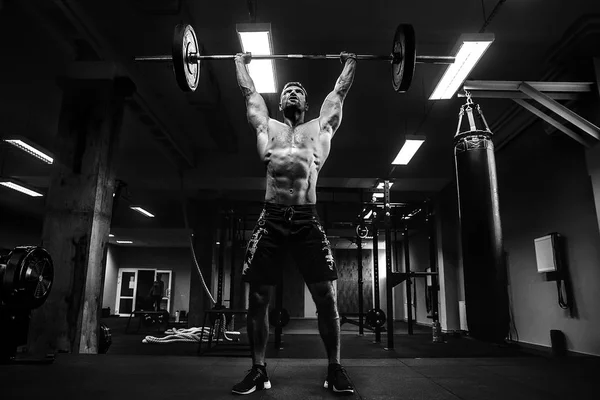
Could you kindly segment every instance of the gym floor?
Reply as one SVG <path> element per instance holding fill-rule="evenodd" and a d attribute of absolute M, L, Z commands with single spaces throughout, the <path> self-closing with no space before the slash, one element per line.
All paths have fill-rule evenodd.
<path fill-rule="evenodd" d="M 462 337 L 446 337 L 445 343 L 432 343 L 430 328 L 415 327 L 415 335 L 407 336 L 407 325 L 397 321 L 395 331 L 395 350 L 384 350 L 387 336 L 382 334 L 382 343 L 374 343 L 374 335 L 367 331 L 364 336 L 357 336 L 357 327 L 345 323 L 342 327 L 342 360 L 357 392 L 346 398 L 369 399 L 569 399 L 590 398 L 591 394 L 598 391 L 598 378 L 600 374 L 600 358 L 571 355 L 562 359 L 509 346 L 497 346 Z M 146 335 L 165 336 L 157 327 L 145 327 L 136 333 L 137 324 L 130 326 L 130 333 L 125 333 L 126 318 L 108 318 L 103 321 L 111 328 L 112 343 L 106 355 L 82 355 L 60 354 L 51 365 L 0 365 L 0 385 L 3 399 L 37 399 L 46 397 L 68 399 L 220 399 L 231 398 L 230 387 L 243 377 L 250 365 L 242 329 L 241 344 L 222 344 L 201 356 L 197 355 L 198 343 L 145 344 L 141 342 Z M 316 330 L 316 321 L 292 320 L 284 330 L 281 350 L 275 350 L 273 334 L 270 339 L 267 360 L 272 389 L 251 394 L 250 399 L 322 399 L 338 397 L 322 387 L 326 365 L 325 354 Z"/>

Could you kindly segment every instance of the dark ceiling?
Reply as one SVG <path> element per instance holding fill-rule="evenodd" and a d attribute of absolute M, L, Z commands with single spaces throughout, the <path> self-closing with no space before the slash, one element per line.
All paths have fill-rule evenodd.
<path fill-rule="evenodd" d="M 271 23 L 275 53 L 338 53 L 343 50 L 358 53 L 389 54 L 396 25 L 407 22 L 415 27 L 418 55 L 449 55 L 461 33 L 493 32 L 495 41 L 468 79 L 489 80 L 550 80 L 593 81 L 592 56 L 599 54 L 600 0 L 457 0 L 348 2 L 339 0 L 302 2 L 222 0 L 213 2 L 194 0 L 5 0 L 0 2 L 0 43 L 4 60 L 0 79 L 1 125 L 8 133 L 22 135 L 52 151 L 62 99 L 55 80 L 72 66 L 96 60 L 133 80 L 138 90 L 127 107 L 117 158 L 117 177 L 127 183 L 129 199 L 164 217 L 143 228 L 177 228 L 182 173 L 186 196 L 262 201 L 264 168 L 256 153 L 255 138 L 246 121 L 244 101 L 237 86 L 233 61 L 203 62 L 199 89 L 192 94 L 179 91 L 169 64 L 135 63 L 132 58 L 137 55 L 170 54 L 173 27 L 181 21 L 193 25 L 205 54 L 235 54 L 241 50 L 234 25 L 253 21 Z M 371 188 L 378 178 L 391 178 L 394 182 L 392 201 L 417 201 L 437 193 L 454 179 L 452 142 L 462 98 L 432 102 L 427 100 L 445 67 L 440 65 L 418 64 L 411 89 L 402 95 L 393 91 L 389 65 L 383 62 L 359 62 L 353 86 L 344 104 L 343 122 L 333 141 L 331 154 L 320 175 L 319 186 L 323 198 L 329 199 L 338 191 L 354 188 Z M 291 80 L 302 81 L 309 94 L 309 119 L 316 117 L 324 97 L 331 90 L 342 67 L 338 61 L 276 61 L 278 85 Z M 500 148 L 525 125 L 536 119 L 507 99 L 480 99 L 480 103 Z M 4 145 L 2 149 L 2 175 L 19 176 L 34 186 L 47 187 L 51 169 Z M 43 200 L 33 199 L 2 189 L 0 207 L 25 214 L 43 215 Z M 407 133 L 426 135 L 426 142 L 408 166 L 390 166 Z M 118 214 L 112 225 L 134 230 L 136 222 Z M 277 111 L 277 95 L 265 95 L 272 117 L 281 118 Z M 28 60 L 31 53 L 39 53 L 41 61 Z"/>

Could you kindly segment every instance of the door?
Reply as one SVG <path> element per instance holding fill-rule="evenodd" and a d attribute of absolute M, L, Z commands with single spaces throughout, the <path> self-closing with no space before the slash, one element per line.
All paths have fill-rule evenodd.
<path fill-rule="evenodd" d="M 123 316 L 127 316 L 134 310 L 135 304 L 136 283 L 137 277 L 137 269 L 119 269 L 117 284 L 117 292 L 115 306 L 115 314 Z"/>
<path fill-rule="evenodd" d="M 118 273 L 116 302 L 115 310 L 115 314 L 122 316 L 129 316 L 133 310 L 153 310 L 149 295 L 150 289 L 154 280 L 157 271 L 153 269 L 120 268 Z"/>
<path fill-rule="evenodd" d="M 162 301 L 161 299 L 160 309 L 166 310 L 171 314 L 171 295 L 172 289 L 171 291 L 172 281 L 172 271 L 168 270 L 155 270 L 154 279 L 162 281 L 164 284 L 164 291 Z"/>

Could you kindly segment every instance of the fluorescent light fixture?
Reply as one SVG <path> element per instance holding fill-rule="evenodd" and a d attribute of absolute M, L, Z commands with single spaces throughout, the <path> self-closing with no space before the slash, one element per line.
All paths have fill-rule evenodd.
<path fill-rule="evenodd" d="M 154 215 L 143 208 L 139 206 L 130 206 L 131 209 L 136 211 L 148 217 L 154 218 Z"/>
<path fill-rule="evenodd" d="M 114 237 L 114 234 L 109 234 L 109 237 Z"/>
<path fill-rule="evenodd" d="M 44 195 L 37 191 L 27 187 L 22 183 L 14 179 L 8 178 L 0 178 L 0 185 L 4 186 L 11 189 L 15 190 L 33 197 L 41 197 Z"/>
<path fill-rule="evenodd" d="M 421 135 L 405 135 L 406 139 L 404 144 L 400 150 L 398 154 L 392 163 L 394 165 L 407 165 L 417 151 L 425 141 L 425 136 Z"/>
<path fill-rule="evenodd" d="M 41 149 L 41 147 L 32 143 L 26 139 L 21 137 L 13 137 L 9 139 L 4 139 L 4 141 L 20 149 L 44 162 L 48 164 L 53 164 L 53 159 L 50 154 L 50 153 L 45 150 Z"/>
<path fill-rule="evenodd" d="M 121 244 L 133 244 L 133 241 L 127 240 L 116 240 L 116 243 Z"/>
<path fill-rule="evenodd" d="M 429 98 L 430 100 L 451 99 L 456 92 L 465 80 L 485 52 L 494 40 L 494 34 L 485 33 L 483 34 L 465 34 L 460 37 L 455 47 L 458 48 L 455 58 L 455 62 L 448 66 L 444 74 Z"/>
<path fill-rule="evenodd" d="M 384 188 L 384 183 L 385 185 L 384 181 L 380 181 L 380 183 L 379 181 L 376 187 L 376 189 L 380 189 L 383 190 Z M 390 180 L 389 185 L 390 190 L 393 185 L 393 182 L 392 183 Z"/>
<path fill-rule="evenodd" d="M 238 33 L 243 52 L 249 52 L 253 55 L 273 55 L 273 50 L 271 28 L 269 23 L 260 23 L 258 24 L 237 24 L 236 29 Z M 269 59 L 267 60 L 252 60 L 248 65 L 248 70 L 258 93 L 277 93 L 277 86 L 275 72 L 274 60 Z"/>
<path fill-rule="evenodd" d="M 373 195 L 373 197 L 378 198 L 382 198 L 384 197 L 384 193 L 380 192 L 374 192 Z"/>

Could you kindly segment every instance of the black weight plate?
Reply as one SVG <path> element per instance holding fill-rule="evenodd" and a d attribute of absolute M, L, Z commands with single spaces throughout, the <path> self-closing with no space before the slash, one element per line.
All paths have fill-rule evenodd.
<path fill-rule="evenodd" d="M 376 308 L 369 310 L 366 315 L 366 321 L 371 327 L 378 328 L 382 328 L 386 321 L 386 316 L 384 311 L 380 309 L 374 309 Z"/>
<path fill-rule="evenodd" d="M 357 228 L 357 232 L 358 236 L 362 239 L 365 239 L 368 235 L 368 229 L 367 227 L 363 225 L 359 225 Z"/>
<path fill-rule="evenodd" d="M 198 85 L 200 73 L 200 62 L 189 62 L 189 55 L 193 53 L 198 53 L 198 44 L 195 32 L 191 26 L 187 24 L 177 24 L 174 30 L 172 47 L 173 67 L 177 83 L 182 90 L 186 92 L 191 92 L 195 91 Z"/>
<path fill-rule="evenodd" d="M 392 65 L 392 81 L 394 90 L 398 92 L 404 93 L 410 88 L 414 74 L 416 63 L 416 41 L 415 32 L 413 26 L 409 24 L 399 24 L 395 32 L 392 51 L 393 58 Z"/>

